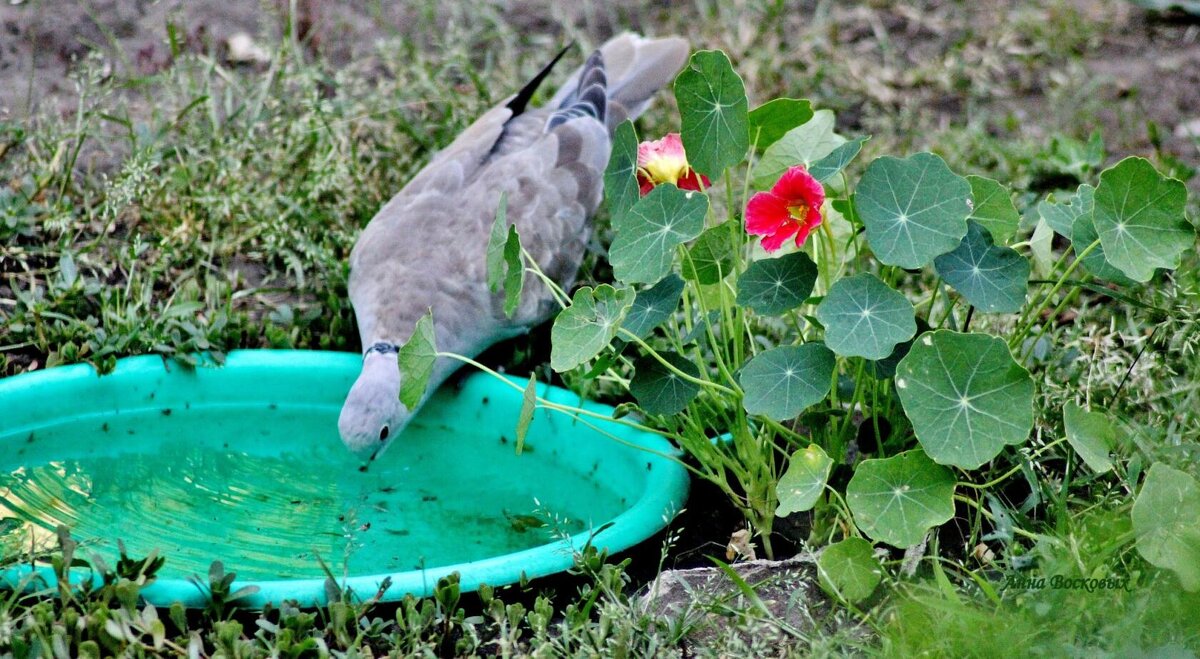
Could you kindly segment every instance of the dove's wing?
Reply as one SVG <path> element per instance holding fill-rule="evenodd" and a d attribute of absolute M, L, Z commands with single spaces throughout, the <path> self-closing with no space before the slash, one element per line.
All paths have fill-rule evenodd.
<path fill-rule="evenodd" d="M 352 253 L 349 288 L 364 348 L 378 342 L 401 344 L 409 338 L 417 320 L 432 308 L 440 350 L 472 355 L 547 318 L 557 307 L 542 282 L 530 276 L 514 319 L 504 318 L 498 296 L 491 293 L 486 286 L 486 245 L 501 194 L 508 193 L 508 220 L 516 225 L 524 246 L 545 273 L 566 289 L 573 282 L 588 238 L 589 220 L 601 200 L 603 176 L 611 144 L 606 120 L 614 107 L 622 114 L 643 108 L 650 95 L 673 77 L 686 59 L 687 45 L 681 38 L 650 40 L 624 35 L 608 43 L 568 80 L 568 90 L 545 108 L 526 110 L 531 86 L 484 114 L 441 153 L 378 213 L 361 235 Z M 450 372 L 454 363 L 439 363 L 434 384 Z M 624 77 L 605 76 L 606 66 L 625 73 Z M 612 50 L 615 61 L 610 63 L 606 49 Z M 639 62 L 641 57 L 653 57 L 654 62 Z"/>

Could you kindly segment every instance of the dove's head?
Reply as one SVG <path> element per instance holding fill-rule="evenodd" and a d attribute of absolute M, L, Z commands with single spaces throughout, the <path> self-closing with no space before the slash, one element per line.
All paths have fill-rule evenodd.
<path fill-rule="evenodd" d="M 368 351 L 364 359 L 362 371 L 349 393 L 340 414 L 338 425 L 342 440 L 347 448 L 365 460 L 372 460 L 382 454 L 407 423 L 410 415 L 406 407 L 399 401 L 400 377 L 395 346 L 377 344 Z"/>

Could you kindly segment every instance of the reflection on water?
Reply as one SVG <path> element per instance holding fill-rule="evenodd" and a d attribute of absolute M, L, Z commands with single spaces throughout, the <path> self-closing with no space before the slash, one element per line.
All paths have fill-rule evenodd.
<path fill-rule="evenodd" d="M 325 414 L 318 418 L 293 409 L 263 428 L 261 411 L 243 415 L 195 410 L 175 415 L 173 432 L 158 440 L 137 435 L 160 419 L 123 419 L 127 426 L 106 423 L 100 431 L 66 426 L 43 432 L 37 438 L 43 457 L 5 455 L 0 466 L 0 545 L 31 545 L 52 546 L 56 525 L 68 525 L 74 537 L 111 560 L 117 539 L 123 540 L 131 556 L 141 556 L 156 548 L 168 559 L 161 576 L 205 575 L 212 560 L 220 559 L 243 579 L 321 577 L 317 553 L 337 572 L 364 574 L 410 570 L 469 561 L 551 542 L 555 535 L 531 516 L 547 513 L 570 520 L 558 528 L 574 533 L 604 523 L 620 510 L 616 497 L 589 480 L 562 469 L 537 451 L 515 457 L 511 446 L 487 437 L 414 426 L 365 474 L 333 435 L 296 450 L 296 438 L 328 426 Z M 201 434 L 178 434 L 180 428 L 202 428 Z"/>

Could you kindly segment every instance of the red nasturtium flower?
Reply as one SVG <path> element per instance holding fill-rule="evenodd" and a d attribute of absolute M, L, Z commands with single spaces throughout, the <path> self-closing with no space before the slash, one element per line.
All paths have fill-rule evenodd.
<path fill-rule="evenodd" d="M 708 187 L 710 183 L 708 177 L 697 173 L 688 163 L 679 133 L 669 133 L 658 141 L 646 141 L 639 144 L 637 158 L 637 176 L 641 195 L 645 195 L 656 186 L 665 183 L 671 183 L 684 190 L 701 190 Z"/>
<path fill-rule="evenodd" d="M 746 229 L 749 234 L 763 236 L 762 245 L 766 251 L 773 252 L 779 249 L 783 243 L 794 235 L 796 245 L 801 246 L 810 234 L 822 221 L 821 211 L 825 196 L 822 184 L 812 177 L 803 166 L 797 165 L 789 168 L 768 192 L 758 192 L 749 200 L 746 210 Z"/>

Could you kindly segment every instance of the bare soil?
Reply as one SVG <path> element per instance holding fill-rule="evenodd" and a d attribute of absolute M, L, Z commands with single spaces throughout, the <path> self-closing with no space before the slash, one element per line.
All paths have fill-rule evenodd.
<path fill-rule="evenodd" d="M 203 52 L 221 61 L 253 65 L 253 58 L 238 50 L 239 34 L 254 40 L 293 30 L 313 55 L 335 66 L 376 56 L 375 45 L 382 38 L 400 36 L 427 41 L 469 9 L 445 5 L 431 11 L 414 8 L 415 3 L 315 0 L 295 0 L 296 20 L 288 24 L 289 0 L 8 0 L 0 4 L 0 121 L 20 121 L 42 110 L 67 116 L 74 110 L 75 87 L 70 75 L 90 53 L 97 53 L 108 71 L 128 77 L 150 75 L 170 67 L 174 57 L 168 35 L 174 31 L 175 52 Z M 1099 43 L 1081 43 L 1079 61 L 1088 77 L 1090 97 L 1112 107 L 1099 113 L 1105 135 L 1146 135 L 1145 121 L 1158 123 L 1166 151 L 1192 165 L 1200 164 L 1200 92 L 1200 21 L 1184 14 L 1151 14 L 1129 3 L 1076 0 L 1036 3 L 1005 1 L 966 11 L 942 0 L 913 3 L 868 3 L 869 8 L 846 8 L 839 28 L 841 45 L 868 53 L 885 34 L 888 48 L 902 55 L 900 65 L 915 64 L 945 55 L 953 41 L 965 38 L 959 26 L 939 30 L 943 16 L 979 11 L 981 31 L 990 22 L 1035 5 L 1047 13 L 1069 10 L 1104 27 Z M 697 9 L 633 1 L 602 3 L 509 2 L 503 15 L 523 34 L 565 41 L 580 34 L 597 41 L 622 28 L 661 33 L 666 11 L 675 30 L 693 23 L 679 16 Z M 1012 111 L 1034 135 L 1063 108 L 1047 102 L 1046 80 L 1021 69 L 1019 49 L 1009 49 L 1010 59 L 1000 63 L 1019 95 L 998 94 L 994 104 Z M 962 98 L 944 95 L 926 96 L 898 85 L 896 89 L 878 89 L 878 94 L 912 110 L 960 123 L 967 111 Z M 813 2 L 797 2 L 786 12 L 803 20 L 816 9 Z M 1120 145 L 1129 150 L 1149 146 L 1145 139 Z M 845 119 L 855 123 L 853 103 Z"/>

